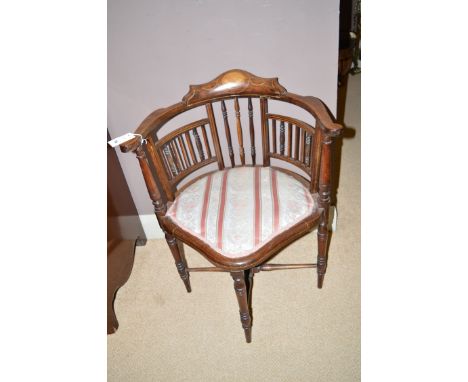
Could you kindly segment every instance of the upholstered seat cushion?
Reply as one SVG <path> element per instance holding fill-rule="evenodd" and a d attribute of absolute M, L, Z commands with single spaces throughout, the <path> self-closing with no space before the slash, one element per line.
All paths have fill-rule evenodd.
<path fill-rule="evenodd" d="M 313 198 L 307 188 L 295 178 L 280 171 L 267 167 L 240 167 L 212 173 L 198 180 L 181 192 L 167 212 L 167 216 L 177 225 L 184 230 L 200 238 L 225 257 L 234 258 L 246 256 L 255 251 L 279 233 L 289 228 L 313 213 L 316 208 Z"/>

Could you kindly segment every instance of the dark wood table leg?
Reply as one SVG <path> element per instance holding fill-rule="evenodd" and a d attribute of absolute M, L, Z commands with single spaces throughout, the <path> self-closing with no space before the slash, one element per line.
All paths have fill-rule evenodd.
<path fill-rule="evenodd" d="M 124 240 L 122 241 L 108 243 L 107 270 L 108 270 L 107 279 L 107 334 L 115 333 L 119 325 L 114 308 L 115 297 L 118 290 L 128 281 L 133 267 L 135 250 L 136 240 Z"/>

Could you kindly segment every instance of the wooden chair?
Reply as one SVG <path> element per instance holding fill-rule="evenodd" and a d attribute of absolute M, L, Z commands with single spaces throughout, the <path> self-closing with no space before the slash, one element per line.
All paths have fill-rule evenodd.
<path fill-rule="evenodd" d="M 154 111 L 141 124 L 136 131 L 145 141 L 137 137 L 120 145 L 123 152 L 132 151 L 136 153 L 158 222 L 164 233 L 179 274 L 188 292 L 191 292 L 190 273 L 202 271 L 231 272 L 240 309 L 240 318 L 247 342 L 251 342 L 251 288 L 254 273 L 281 269 L 318 268 L 318 289 L 322 287 L 327 265 L 328 224 L 330 200 L 330 174 L 332 138 L 340 134 L 342 126 L 334 122 L 326 107 L 318 98 L 290 93 L 274 78 L 261 78 L 242 70 L 229 70 L 206 84 L 192 86 L 180 103 Z M 271 264 L 266 262 L 292 242 L 309 232 L 318 225 L 318 247 L 317 264 Z M 288 103 L 308 111 L 315 121 L 315 126 L 292 117 L 268 112 L 269 100 Z M 173 118 L 194 108 L 202 108 L 205 118 L 189 123 L 166 134 L 160 134 L 161 128 Z M 192 268 L 187 265 L 182 243 L 191 246 L 212 263 L 214 267 Z M 237 144 L 232 144 L 235 138 L 230 126 L 227 105 L 230 101 L 234 104 Z M 247 103 L 248 127 L 241 124 L 240 98 L 242 103 Z M 259 104 L 260 126 L 255 126 L 253 100 Z M 221 112 L 224 129 L 218 128 L 215 110 Z M 199 170 L 211 165 L 216 168 L 199 176 Z M 261 139 L 256 139 L 256 128 L 261 128 Z M 190 175 L 192 179 L 182 185 L 178 184 Z M 274 166 L 272 162 L 285 163 L 289 166 Z M 227 148 L 219 142 L 221 137 L 227 144 Z"/>

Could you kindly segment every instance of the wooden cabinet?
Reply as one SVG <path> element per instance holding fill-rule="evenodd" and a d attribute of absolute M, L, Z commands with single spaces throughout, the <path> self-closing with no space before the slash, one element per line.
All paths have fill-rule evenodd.
<path fill-rule="evenodd" d="M 146 245 L 146 237 L 138 215 L 138 213 L 131 195 L 116 153 L 114 149 L 109 146 L 107 148 L 107 313 L 107 333 L 110 334 L 115 332 L 119 326 L 113 306 L 116 293 L 119 288 L 125 284 L 129 278 L 132 270 L 134 258 L 135 245 Z M 107 133 L 109 141 L 110 139 L 109 133 Z"/>

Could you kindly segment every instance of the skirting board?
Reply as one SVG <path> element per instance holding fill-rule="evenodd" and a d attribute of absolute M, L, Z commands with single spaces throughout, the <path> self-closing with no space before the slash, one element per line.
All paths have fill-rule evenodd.
<path fill-rule="evenodd" d="M 156 218 L 154 214 L 148 214 L 146 215 L 139 215 L 145 233 L 148 240 L 156 239 L 160 239 L 164 238 L 164 234 L 158 224 Z M 330 228 L 332 231 L 336 231 L 337 217 L 338 216 L 336 207 L 331 205 L 330 210 Z"/>
<path fill-rule="evenodd" d="M 145 232 L 146 236 L 148 240 L 156 239 L 160 239 L 164 238 L 164 234 L 160 227 L 154 214 L 149 214 L 145 215 L 139 215 L 141 223 Z"/>

